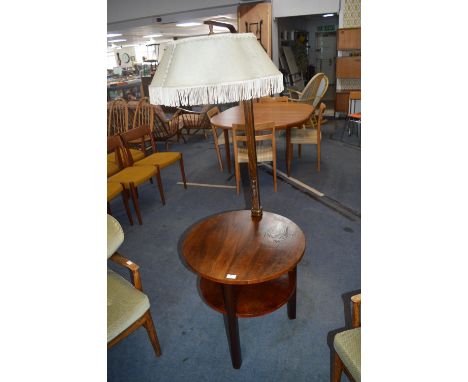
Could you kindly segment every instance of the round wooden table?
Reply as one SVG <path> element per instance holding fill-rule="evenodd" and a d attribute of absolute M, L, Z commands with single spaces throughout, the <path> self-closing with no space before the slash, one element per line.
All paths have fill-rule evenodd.
<path fill-rule="evenodd" d="M 296 316 L 296 267 L 305 252 L 305 238 L 301 229 L 292 221 L 280 215 L 264 212 L 262 217 L 252 217 L 249 210 L 226 212 L 206 218 L 192 228 L 185 238 L 182 247 L 182 252 L 187 264 L 199 277 L 200 291 L 205 302 L 212 308 L 226 316 L 225 322 L 233 367 L 237 369 L 242 365 L 237 317 L 253 317 L 271 313 L 288 302 L 288 317 L 293 320 Z"/>
<path fill-rule="evenodd" d="M 275 129 L 279 130 L 286 129 L 286 154 L 287 172 L 289 177 L 290 166 L 289 163 L 289 150 L 291 134 L 291 128 L 300 126 L 309 120 L 314 110 L 312 106 L 308 104 L 287 102 L 270 102 L 266 103 L 253 103 L 254 115 L 254 123 L 260 123 L 272 121 L 275 123 Z M 225 141 L 226 159 L 228 170 L 231 173 L 231 164 L 229 140 L 229 132 L 233 124 L 245 124 L 243 107 L 236 106 L 220 113 L 211 118 L 211 123 L 216 126 L 223 129 Z"/>

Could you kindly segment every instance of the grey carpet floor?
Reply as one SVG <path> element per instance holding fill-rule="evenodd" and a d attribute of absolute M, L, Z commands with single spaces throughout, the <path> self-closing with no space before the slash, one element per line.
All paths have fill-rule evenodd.
<path fill-rule="evenodd" d="M 349 219 L 281 180 L 278 181 L 278 193 L 273 193 L 273 181 L 269 172 L 259 168 L 262 206 L 265 210 L 286 216 L 299 225 L 305 233 L 307 244 L 306 252 L 298 268 L 297 320 L 287 319 L 286 306 L 267 316 L 239 320 L 239 325 L 243 362 L 240 370 L 232 369 L 222 316 L 205 305 L 198 294 L 196 276 L 183 265 L 178 249 L 181 236 L 191 225 L 207 216 L 224 211 L 245 208 L 245 197 L 236 195 L 235 189 L 190 187 L 186 190 L 179 184 L 180 174 L 176 165 L 162 171 L 166 197 L 166 207 L 161 205 L 156 185 L 147 183 L 139 188 L 143 225 L 130 226 L 119 198 L 111 203 L 113 213 L 122 225 L 125 233 L 125 240 L 120 250 L 122 254 L 140 265 L 143 287 L 150 299 L 153 318 L 159 337 L 163 354 L 159 359 L 155 357 L 145 330 L 141 328 L 108 351 L 108 381 L 330 381 L 331 346 L 334 334 L 350 325 L 349 298 L 353 293 L 360 290 L 360 218 Z M 356 212 L 360 212 L 360 149 L 351 145 L 356 143 L 355 137 L 345 137 L 344 143 L 339 140 L 344 121 L 330 121 L 324 128 L 325 135 L 322 145 L 322 168 L 320 174 L 315 171 L 315 147 L 303 147 L 302 158 L 294 157 L 291 176 L 321 191 L 331 198 Z M 225 171 L 220 173 L 212 142 L 197 135 L 190 138 L 188 144 L 173 144 L 169 150 L 183 152 L 188 182 L 235 185 L 235 180 Z M 284 171 L 284 142 L 280 139 L 278 157 L 278 169 Z M 126 276 L 126 272 L 109 263 L 111 268 Z"/>

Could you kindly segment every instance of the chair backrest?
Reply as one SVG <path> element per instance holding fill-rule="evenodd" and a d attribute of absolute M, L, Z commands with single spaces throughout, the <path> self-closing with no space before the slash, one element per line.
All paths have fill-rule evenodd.
<path fill-rule="evenodd" d="M 279 102 L 289 102 L 289 98 L 286 96 L 281 96 L 279 97 L 261 97 L 259 100 L 260 103 L 264 103 Z"/>
<path fill-rule="evenodd" d="M 112 216 L 108 214 L 107 217 L 107 258 L 111 257 L 118 249 L 124 241 L 124 233 L 122 228 L 118 221 Z"/>
<path fill-rule="evenodd" d="M 154 122 L 154 106 L 149 103 L 149 99 L 147 97 L 143 97 L 138 103 L 136 110 L 134 114 L 133 123 L 133 129 L 141 126 L 150 126 L 152 129 Z"/>
<path fill-rule="evenodd" d="M 361 91 L 351 91 L 349 94 L 349 101 L 348 114 L 351 114 L 356 113 L 357 104 L 358 103 L 356 102 L 361 100 Z"/>
<path fill-rule="evenodd" d="M 126 158 L 130 167 L 134 164 L 132 156 L 130 150 L 130 142 L 134 143 L 140 139 L 140 150 L 146 155 L 145 138 L 150 137 L 152 153 L 157 153 L 156 144 L 150 126 L 145 125 L 130 130 L 124 133 L 120 134 L 122 140 Z"/>
<path fill-rule="evenodd" d="M 211 118 L 215 115 L 219 114 L 220 112 L 218 107 L 216 106 L 208 110 L 206 114 L 207 114 L 209 120 L 211 120 Z"/>
<path fill-rule="evenodd" d="M 272 149 L 276 152 L 275 127 L 274 122 L 263 122 L 255 125 L 255 141 L 258 142 L 262 141 L 271 140 L 272 142 Z M 235 157 L 237 158 L 238 142 L 247 142 L 247 137 L 245 134 L 245 125 L 241 124 L 233 124 L 233 144 Z"/>
<path fill-rule="evenodd" d="M 115 99 L 111 104 L 109 113 L 107 133 L 108 136 L 115 135 L 124 132 L 128 130 L 128 107 L 127 102 L 123 99 Z"/>
<path fill-rule="evenodd" d="M 303 100 L 315 107 L 317 106 L 327 90 L 329 81 L 327 76 L 323 73 L 318 73 L 313 76 L 304 89 L 299 98 L 299 100 Z"/>
<path fill-rule="evenodd" d="M 321 136 L 321 126 L 323 118 L 323 115 L 326 108 L 326 106 L 324 103 L 320 103 L 317 118 L 317 126 L 318 136 L 318 140 L 320 140 Z"/>
<path fill-rule="evenodd" d="M 108 155 L 112 153 L 114 154 L 114 160 L 113 160 L 118 166 L 120 171 L 122 169 L 126 166 L 126 159 L 123 154 L 123 146 L 122 141 L 119 135 L 111 135 L 113 136 L 108 136 L 107 141 L 107 153 Z"/>

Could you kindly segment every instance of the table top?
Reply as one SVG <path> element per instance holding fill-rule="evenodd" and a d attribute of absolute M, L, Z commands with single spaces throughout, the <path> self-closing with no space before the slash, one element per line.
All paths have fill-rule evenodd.
<path fill-rule="evenodd" d="M 275 279 L 293 269 L 301 259 L 305 250 L 305 237 L 301 229 L 292 221 L 280 215 L 264 212 L 261 218 L 251 216 L 250 210 L 242 210 L 225 212 L 206 218 L 192 228 L 183 241 L 182 252 L 188 266 L 196 273 L 202 277 L 222 284 L 255 284 Z"/>
<path fill-rule="evenodd" d="M 276 129 L 282 129 L 299 126 L 309 120 L 314 109 L 311 105 L 299 103 L 268 102 L 268 103 L 253 103 L 254 113 L 254 119 L 255 123 L 260 123 L 274 121 Z M 243 107 L 235 106 L 216 115 L 211 118 L 211 123 L 218 127 L 225 129 L 231 129 L 233 124 L 245 124 Z"/>

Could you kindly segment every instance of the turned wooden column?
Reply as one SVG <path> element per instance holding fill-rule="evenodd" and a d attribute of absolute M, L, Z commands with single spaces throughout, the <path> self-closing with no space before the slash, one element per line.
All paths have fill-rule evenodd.
<path fill-rule="evenodd" d="M 247 138 L 248 160 L 248 166 L 250 182 L 251 202 L 251 215 L 257 217 L 262 217 L 262 209 L 260 201 L 259 186 L 258 180 L 257 163 L 255 132 L 254 123 L 253 102 L 251 98 L 250 100 L 243 101 L 245 124 L 245 129 Z"/>

